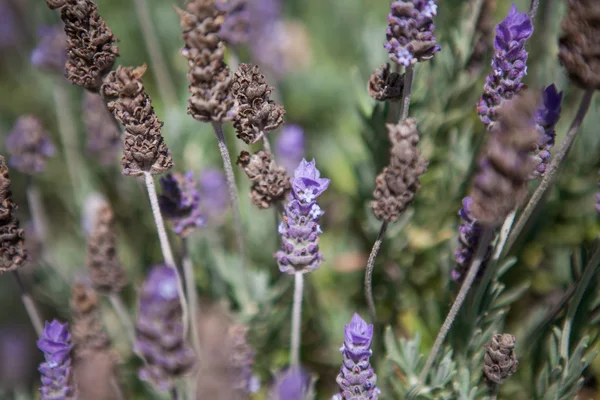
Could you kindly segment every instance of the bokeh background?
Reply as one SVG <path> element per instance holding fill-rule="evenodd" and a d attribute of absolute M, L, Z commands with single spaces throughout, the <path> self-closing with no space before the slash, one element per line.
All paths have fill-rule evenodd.
<path fill-rule="evenodd" d="M 355 310 L 367 317 L 363 291 L 364 265 L 380 226 L 368 206 L 376 174 L 387 161 L 387 141 L 383 124 L 387 109 L 370 98 L 365 87 L 372 70 L 388 60 L 384 46 L 389 0 L 272 0 L 281 10 L 277 40 L 279 71 L 265 70 L 287 112 L 286 123 L 300 125 L 306 133 L 306 158 L 315 158 L 323 176 L 331 178 L 331 187 L 322 197 L 322 250 L 326 262 L 308 277 L 304 304 L 302 361 L 318 377 L 319 398 L 326 399 L 334 393 L 344 327 Z M 107 196 L 116 214 L 120 255 L 131 283 L 124 295 L 133 315 L 137 290 L 149 266 L 162 260 L 143 184 L 121 174 L 118 162 L 106 168 L 86 155 L 81 90 L 57 75 L 35 69 L 30 61 L 40 27 L 62 23 L 41 0 L 0 0 L 0 153 L 6 156 L 4 140 L 19 115 L 34 114 L 40 118 L 59 148 L 43 174 L 34 178 L 48 216 L 50 236 L 43 255 L 35 253 L 35 237 L 27 237 L 35 258 L 22 272 L 46 318 L 69 319 L 70 284 L 85 273 L 85 199 L 92 191 Z M 489 69 L 489 51 L 480 63 L 469 63 L 471 2 L 460 0 L 440 1 L 435 32 L 442 49 L 432 61 L 417 65 L 411 113 L 419 122 L 422 151 L 431 164 L 413 206 L 389 229 L 376 265 L 374 288 L 380 319 L 390 325 L 398 337 L 420 333 L 422 351 L 429 349 L 457 288 L 448 277 L 457 243 L 458 210 L 468 190 L 476 154 L 486 134 L 474 108 Z M 536 313 L 555 303 L 574 280 L 573 262 L 600 233 L 595 204 L 600 144 L 599 100 L 596 96 L 559 179 L 512 250 L 519 260 L 502 280 L 520 296 L 507 317 L 507 332 L 522 333 Z M 281 277 L 272 253 L 279 247 L 274 210 L 258 210 L 250 204 L 248 179 L 235 165 L 246 237 L 254 271 L 253 292 L 244 294 L 235 270 L 236 258 L 230 214 L 222 224 L 211 226 L 192 236 L 192 251 L 205 326 L 217 323 L 219 310 L 226 309 L 251 325 L 251 340 L 256 350 L 256 371 L 266 389 L 273 373 L 287 364 L 292 277 Z M 146 0 L 168 71 L 177 91 L 172 103 L 161 97 L 133 0 L 97 0 L 100 12 L 120 41 L 119 63 L 126 66 L 150 65 L 143 81 L 164 124 L 163 134 L 179 171 L 222 168 L 215 137 L 208 124 L 200 124 L 186 114 L 187 64 L 179 52 L 183 44 L 174 1 Z M 0 398 L 33 399 L 39 380 L 35 367 L 42 357 L 12 278 L 7 275 L 0 278 Z M 557 42 L 564 5 L 560 0 L 543 0 L 536 19 L 525 83 L 535 90 L 553 83 L 565 93 L 562 115 L 557 127 L 558 144 L 570 124 L 582 92 L 571 85 L 557 60 Z M 134 375 L 139 362 L 132 354 L 115 316 L 107 306 L 102 317 L 122 360 L 122 380 L 133 398 L 150 398 Z M 12 171 L 13 191 L 23 226 L 31 219 L 26 197 L 27 177 Z M 526 371 L 504 389 L 516 399 L 532 399 L 532 377 Z M 65 158 L 71 149 L 80 155 L 77 167 L 86 183 L 72 185 Z M 252 52 L 243 46 L 227 53 L 229 65 L 252 61 Z M 492 18 L 494 26 L 507 14 L 511 1 L 496 0 Z M 586 373 L 586 395 L 595 396 L 597 361 Z M 233 157 L 245 148 L 228 126 L 226 136 Z M 380 376 L 394 377 L 380 351 L 373 360 Z M 60 119 L 72 125 L 75 137 L 63 142 L 58 132 Z M 520 10 L 528 10 L 529 1 L 515 1 Z"/>

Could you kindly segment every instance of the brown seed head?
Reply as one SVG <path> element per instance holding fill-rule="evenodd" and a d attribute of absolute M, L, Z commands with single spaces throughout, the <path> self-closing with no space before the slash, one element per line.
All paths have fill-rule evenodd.
<path fill-rule="evenodd" d="M 600 89 L 600 3 L 596 0 L 567 0 L 567 12 L 561 24 L 563 34 L 559 40 L 559 58 L 562 65 L 566 69 L 570 79 L 578 86 L 583 89 L 593 88 L 597 90 Z"/>
<path fill-rule="evenodd" d="M 504 380 L 516 372 L 519 364 L 515 353 L 514 353 L 516 338 L 509 334 L 497 334 L 492 337 L 490 344 L 484 346 L 486 350 L 484 357 L 484 365 L 483 370 L 486 380 L 491 384 L 502 384 Z"/>
<path fill-rule="evenodd" d="M 185 10 L 175 9 L 179 14 L 185 45 L 181 52 L 188 61 L 189 70 L 188 75 L 190 97 L 188 101 L 188 113 L 194 118 L 203 122 L 226 122 L 232 120 L 234 116 L 235 100 L 230 94 L 231 74 L 224 61 L 225 46 L 217 34 L 224 20 L 224 12 L 219 11 L 216 7 L 215 0 L 189 0 L 185 6 Z"/>
<path fill-rule="evenodd" d="M 428 165 L 416 147 L 419 137 L 415 119 L 409 118 L 395 125 L 387 125 L 388 132 L 392 145 L 390 156 L 390 163 L 376 178 L 376 186 L 373 193 L 374 200 L 370 204 L 377 218 L 382 221 L 389 222 L 395 222 L 399 217 L 413 201 L 416 191 L 420 188 L 419 177 L 426 172 Z"/>
<path fill-rule="evenodd" d="M 110 344 L 110 340 L 102 328 L 98 305 L 98 298 L 95 291 L 89 286 L 82 282 L 77 282 L 72 286 L 71 301 L 71 308 L 73 316 L 73 322 L 71 328 L 72 337 L 76 348 L 76 357 L 83 357 L 89 352 L 109 350 Z"/>
<path fill-rule="evenodd" d="M 121 162 L 124 175 L 138 176 L 148 172 L 152 174 L 164 173 L 173 167 L 173 162 L 161 132 L 163 124 L 156 115 L 152 106 L 151 101 L 144 89 L 141 78 L 146 70 L 146 65 L 136 68 L 119 66 L 116 71 L 112 71 L 105 79 L 101 89 L 102 95 L 106 100 L 111 100 L 107 105 L 113 115 L 125 128 L 123 156 Z"/>
<path fill-rule="evenodd" d="M 274 160 L 273 154 L 262 150 L 252 155 L 243 150 L 237 160 L 237 165 L 241 166 L 249 179 L 253 182 L 250 195 L 253 203 L 258 207 L 264 209 L 268 208 L 285 199 L 291 188 L 290 177 L 284 168 L 277 165 Z"/>
<path fill-rule="evenodd" d="M 258 66 L 254 66 L 241 63 L 235 74 L 231 89 L 233 95 L 238 103 L 238 109 L 234 124 L 238 137 L 248 144 L 254 143 L 261 139 L 265 132 L 274 130 L 282 124 L 285 113 L 283 106 L 277 104 L 269 98 L 273 88 L 267 85 L 264 75 L 260 73 Z"/>
<path fill-rule="evenodd" d="M 14 271 L 22 267 L 28 259 L 27 253 L 24 242 L 24 230 L 19 228 L 19 222 L 14 214 L 18 206 L 12 201 L 11 183 L 8 169 L 4 157 L 0 156 L 0 274 L 7 272 Z"/>
<path fill-rule="evenodd" d="M 404 76 L 390 70 L 390 65 L 387 63 L 376 69 L 375 70 L 370 77 L 367 88 L 370 95 L 375 99 L 379 101 L 386 101 L 395 102 L 399 101 L 402 97 L 404 82 Z"/>

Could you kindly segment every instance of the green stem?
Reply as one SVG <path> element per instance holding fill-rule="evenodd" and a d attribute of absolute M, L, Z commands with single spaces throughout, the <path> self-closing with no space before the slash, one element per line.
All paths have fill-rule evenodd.
<path fill-rule="evenodd" d="M 183 270 L 188 302 L 188 307 L 190 314 L 190 321 L 191 327 L 190 332 L 192 345 L 195 351 L 198 362 L 201 360 L 201 351 L 198 327 L 198 320 L 199 306 L 193 267 L 189 252 L 189 244 L 187 239 L 183 237 L 182 250 L 183 254 L 182 259 Z M 197 375 L 194 373 L 188 377 L 186 385 L 189 399 L 193 399 L 196 392 Z"/>
<path fill-rule="evenodd" d="M 303 295 L 303 272 L 296 272 L 294 275 L 295 279 L 294 286 L 294 292 L 292 316 L 291 339 L 290 358 L 292 367 L 295 367 L 299 365 L 300 359 L 301 328 L 302 299 Z"/>
<path fill-rule="evenodd" d="M 376 320 L 376 309 L 374 301 L 372 286 L 372 277 L 374 266 L 375 260 L 378 254 L 382 244 L 383 238 L 387 229 L 388 223 L 384 221 L 381 226 L 378 236 L 373 246 L 370 254 L 368 260 L 366 268 L 364 284 L 366 300 L 367 302 L 372 323 L 375 324 Z"/>
<path fill-rule="evenodd" d="M 400 121 L 401 121 L 407 118 L 409 113 L 412 91 L 412 86 L 414 70 L 414 65 L 411 65 L 405 68 L 404 84 L 401 103 L 400 117 Z"/>
<path fill-rule="evenodd" d="M 31 321 L 37 335 L 40 336 L 43 330 L 43 326 L 42 319 L 32 298 L 27 289 L 23 283 L 18 270 L 13 271 L 13 275 L 18 286 L 21 292 L 21 299 L 23 303 L 27 313 Z"/>
<path fill-rule="evenodd" d="M 125 331 L 128 338 L 132 344 L 135 342 L 135 336 L 134 327 L 133 323 L 125 306 L 119 294 L 115 293 L 108 294 L 108 298 L 121 324 Z"/>

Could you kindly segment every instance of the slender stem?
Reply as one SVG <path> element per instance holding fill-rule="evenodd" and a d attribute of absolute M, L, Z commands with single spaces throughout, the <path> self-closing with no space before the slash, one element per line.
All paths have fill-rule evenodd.
<path fill-rule="evenodd" d="M 411 66 L 406 67 L 404 78 L 404 84 L 401 103 L 400 122 L 408 117 L 411 99 L 414 68 L 414 65 L 409 65 Z"/>
<path fill-rule="evenodd" d="M 264 150 L 269 153 L 272 153 L 272 150 L 269 139 L 265 133 L 264 132 L 262 137 Z"/>
<path fill-rule="evenodd" d="M 492 384 L 489 388 L 490 394 L 489 400 L 496 400 L 498 396 L 499 392 L 500 385 L 496 384 Z"/>
<path fill-rule="evenodd" d="M 290 352 L 291 366 L 296 367 L 299 365 L 300 357 L 301 329 L 302 298 L 303 296 L 303 272 L 296 272 L 294 275 L 295 279 L 294 286 L 294 292 L 292 316 L 291 347 Z"/>
<path fill-rule="evenodd" d="M 183 253 L 182 262 L 188 302 L 188 307 L 190 314 L 190 319 L 191 327 L 190 332 L 192 336 L 192 340 L 191 341 L 198 359 L 200 359 L 201 353 L 200 343 L 198 333 L 198 314 L 199 310 L 198 297 L 196 289 L 193 266 L 189 253 L 188 245 L 189 245 L 188 241 L 185 237 L 183 240 Z"/>
<path fill-rule="evenodd" d="M 239 200 L 229 152 L 226 145 L 223 130 L 221 124 L 213 122 L 213 127 L 218 140 L 218 144 L 222 159 L 227 180 L 231 204 L 234 220 L 236 238 L 238 250 L 242 265 L 245 269 L 246 263 L 245 245 L 243 236 L 242 221 L 239 205 Z"/>
<path fill-rule="evenodd" d="M 27 191 L 26 189 L 28 202 L 36 235 L 40 242 L 45 246 L 47 237 L 47 230 L 48 224 L 46 215 L 40 193 L 36 185 L 28 179 Z"/>
<path fill-rule="evenodd" d="M 547 190 L 555 183 L 562 162 L 567 156 L 577 135 L 580 126 L 589 108 L 594 91 L 594 89 L 588 89 L 584 94 L 582 98 L 576 115 L 568 131 L 543 178 L 542 181 L 530 199 L 509 237 L 505 250 L 505 255 L 510 250 L 530 217 Z"/>
<path fill-rule="evenodd" d="M 115 293 L 108 294 L 108 298 L 122 326 L 125 330 L 128 338 L 132 344 L 135 340 L 135 334 L 133 322 L 132 322 L 126 307 L 125 307 L 119 294 Z"/>
<path fill-rule="evenodd" d="M 178 400 L 180 399 L 179 394 L 177 388 L 173 387 L 170 391 L 170 396 L 172 400 Z"/>
<path fill-rule="evenodd" d="M 531 20 L 534 20 L 536 16 L 539 5 L 539 0 L 531 0 L 531 3 L 529 12 L 529 16 Z"/>
<path fill-rule="evenodd" d="M 172 251 L 168 239 L 163 218 L 160 209 L 153 177 L 149 172 L 145 172 L 145 181 L 158 234 L 163 257 L 167 266 L 173 268 L 177 277 L 177 284 L 182 310 L 184 337 L 187 335 L 188 324 L 188 311 L 181 277 L 175 263 Z"/>
<path fill-rule="evenodd" d="M 444 341 L 461 307 L 464 302 L 469 291 L 480 269 L 483 260 L 487 251 L 488 246 L 493 236 L 493 229 L 489 228 L 485 228 L 481 240 L 478 245 L 474 260 L 455 300 L 439 332 L 423 369 L 420 374 L 419 378 L 422 383 L 425 383 L 429 372 Z"/>
<path fill-rule="evenodd" d="M 18 270 L 13 271 L 13 275 L 19 288 L 21 292 L 21 299 L 25 307 L 27 313 L 38 336 L 40 336 L 43 330 L 43 326 L 42 319 L 33 300 L 30 295 L 22 281 Z"/>
<path fill-rule="evenodd" d="M 494 254 L 493 255 L 492 260 L 497 261 L 502 253 L 510 232 L 516 216 L 517 209 L 515 208 L 507 217 L 504 222 L 501 229 L 498 241 L 494 250 Z"/>
<path fill-rule="evenodd" d="M 366 300 L 367 302 L 372 323 L 375 323 L 376 319 L 376 310 L 373 296 L 372 283 L 372 277 L 374 266 L 375 260 L 377 256 L 381 246 L 385 233 L 387 229 L 388 223 L 384 221 L 382 224 L 380 231 L 369 256 L 366 268 L 364 284 Z"/>
<path fill-rule="evenodd" d="M 155 75 L 159 91 L 162 98 L 170 107 L 177 107 L 177 99 L 175 87 L 168 70 L 166 62 L 160 47 L 159 38 L 155 29 L 156 24 L 153 23 L 148 5 L 147 0 L 134 0 L 137 15 L 143 35 L 144 41 L 151 60 L 153 71 Z"/>
<path fill-rule="evenodd" d="M 121 386 L 117 378 L 113 376 L 110 380 L 110 385 L 112 386 L 114 395 L 117 400 L 125 400 L 125 397 L 121 388 Z"/>

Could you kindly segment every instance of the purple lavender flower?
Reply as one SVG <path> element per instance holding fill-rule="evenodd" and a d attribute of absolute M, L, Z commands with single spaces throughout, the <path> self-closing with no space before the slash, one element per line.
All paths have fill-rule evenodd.
<path fill-rule="evenodd" d="M 139 374 L 140 379 L 150 382 L 160 390 L 168 390 L 173 387 L 175 380 L 190 370 L 195 362 L 195 354 L 185 341 L 183 329 L 182 313 L 177 286 L 177 276 L 175 270 L 165 265 L 158 265 L 152 268 L 145 282 L 140 294 L 140 298 L 138 318 L 136 322 L 136 340 L 134 344 L 134 350 L 144 359 L 145 365 L 140 369 Z"/>
<path fill-rule="evenodd" d="M 51 157 L 55 152 L 55 148 L 48 134 L 44 129 L 41 122 L 35 117 L 30 115 L 26 115 L 19 118 L 10 134 L 6 138 L 7 149 L 11 156 L 9 164 L 23 173 L 32 175 L 41 173 L 45 169 L 47 158 Z"/>
<path fill-rule="evenodd" d="M 56 26 L 50 27 L 41 27 L 38 31 L 39 42 L 37 47 L 32 51 L 30 60 L 32 64 L 38 68 L 60 73 L 64 70 L 67 59 L 67 38 L 62 26 Z"/>
<path fill-rule="evenodd" d="M 494 44 L 495 52 L 492 63 L 492 73 L 487 76 L 483 94 L 477 106 L 477 111 L 482 122 L 486 125 L 487 129 L 491 130 L 497 118 L 497 107 L 505 100 L 509 100 L 524 87 L 522 80 L 527 73 L 527 63 L 528 54 L 524 47 L 533 32 L 533 24 L 527 13 L 519 13 L 515 5 L 513 5 L 507 16 L 496 28 L 496 36 Z"/>
<path fill-rule="evenodd" d="M 22 17 L 20 14 L 8 0 L 0 0 L 0 48 L 4 49 L 9 47 L 18 46 L 23 40 L 25 36 L 23 27 L 21 23 Z"/>
<path fill-rule="evenodd" d="M 162 193 L 159 197 L 159 203 L 161 211 L 165 217 L 173 222 L 173 231 L 178 235 L 185 237 L 198 228 L 205 226 L 206 222 L 206 218 L 201 214 L 200 203 L 200 193 L 198 189 L 198 183 L 195 178 L 193 172 L 188 171 L 185 175 L 174 173 L 161 178 Z"/>
<path fill-rule="evenodd" d="M 310 163 L 303 159 L 295 171 L 295 175 L 291 180 L 292 190 L 289 201 L 285 207 L 283 219 L 279 226 L 279 232 L 282 236 L 282 249 L 275 254 L 281 271 L 290 274 L 297 272 L 309 272 L 317 268 L 323 258 L 318 246 L 320 227 L 317 221 L 324 213 L 316 203 L 316 198 L 322 194 L 328 187 L 330 180 L 325 178 L 320 178 L 320 171 L 316 168 L 314 158 Z"/>
<path fill-rule="evenodd" d="M 548 167 L 549 160 L 551 155 L 550 151 L 554 146 L 556 134 L 555 130 L 555 126 L 560 117 L 561 107 L 563 92 L 558 92 L 556 86 L 553 84 L 545 88 L 542 93 L 542 103 L 535 112 L 535 121 L 538 132 L 540 133 L 538 142 L 535 151 L 534 150 L 537 165 L 533 175 L 534 179 L 543 176 Z"/>
<path fill-rule="evenodd" d="M 278 160 L 278 164 L 286 169 L 291 174 L 302 159 L 305 151 L 304 132 L 300 126 L 296 125 L 285 125 L 283 128 L 276 141 L 276 153 Z"/>
<path fill-rule="evenodd" d="M 291 367 L 278 374 L 273 385 L 271 393 L 271 400 L 304 400 L 309 390 L 310 382 L 310 376 L 300 367 Z"/>
<path fill-rule="evenodd" d="M 225 174 L 220 170 L 211 168 L 201 172 L 199 176 L 199 189 L 201 197 L 200 200 L 201 208 L 206 216 L 210 219 L 221 217 L 227 209 L 229 202 L 229 198 Z"/>
<path fill-rule="evenodd" d="M 46 322 L 44 329 L 37 343 L 38 348 L 44 353 L 45 361 L 38 368 L 41 374 L 42 387 L 40 389 L 42 400 L 62 400 L 71 398 L 73 391 L 70 385 L 71 375 L 71 365 L 70 352 L 73 347 L 70 334 L 67 328 L 67 324 L 61 324 L 54 319 L 51 323 Z"/>
<path fill-rule="evenodd" d="M 473 257 L 477 248 L 484 229 L 473 217 L 471 213 L 472 200 L 469 195 L 462 200 L 463 207 L 458 213 L 463 221 L 459 228 L 459 247 L 455 252 L 455 260 L 457 264 L 451 272 L 451 278 L 457 282 L 462 282 L 467 273 Z M 484 265 L 491 253 L 492 248 L 490 244 L 485 260 L 484 258 Z"/>
<path fill-rule="evenodd" d="M 419 62 L 431 59 L 435 53 L 442 48 L 436 44 L 436 39 L 433 34 L 434 30 L 433 18 L 437 12 L 437 6 L 434 0 L 396 0 L 391 3 L 390 7 L 391 11 L 388 17 L 389 24 L 386 33 L 387 43 L 384 44 L 384 48 L 389 52 L 390 59 L 397 63 L 406 67 Z"/>
<path fill-rule="evenodd" d="M 343 356 L 343 363 L 339 374 L 336 380 L 340 388 L 340 393 L 333 397 L 336 400 L 376 400 L 381 392 L 376 385 L 376 376 L 372 367 L 369 362 L 369 359 L 372 354 L 371 345 L 373 334 L 373 325 L 368 324 L 355 312 L 349 325 L 344 327 L 345 339 L 344 343 L 340 350 Z"/>

